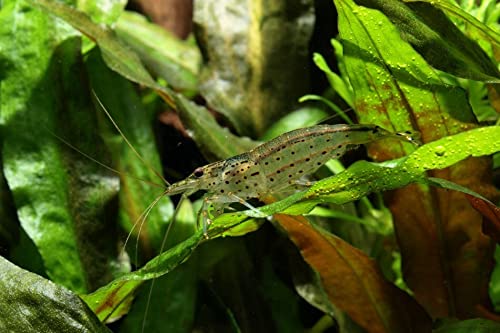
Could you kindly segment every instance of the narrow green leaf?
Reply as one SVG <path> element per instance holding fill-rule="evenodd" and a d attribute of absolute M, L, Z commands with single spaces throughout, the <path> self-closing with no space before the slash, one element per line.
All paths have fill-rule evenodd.
<path fill-rule="evenodd" d="M 474 197 L 482 200 L 493 205 L 489 200 L 485 198 L 481 195 L 465 187 L 455 183 L 449 181 L 445 179 L 438 178 L 432 177 L 428 177 L 426 180 L 427 183 L 434 186 L 443 188 L 457 191 L 470 195 Z"/>
<path fill-rule="evenodd" d="M 321 96 L 315 95 L 305 95 L 298 100 L 301 102 L 314 100 L 316 101 L 320 101 L 328 106 L 331 110 L 335 112 L 336 116 L 339 116 L 344 122 L 348 124 L 352 124 L 353 122 L 352 121 L 341 108 L 327 99 Z"/>
<path fill-rule="evenodd" d="M 116 25 L 115 31 L 120 38 L 137 53 L 148 69 L 156 76 L 164 79 L 172 86 L 177 89 L 193 93 L 197 91 L 198 85 L 198 74 L 201 63 L 201 55 L 199 49 L 192 40 L 186 41 L 181 40 L 163 28 L 155 24 L 148 22 L 146 18 L 136 13 L 125 11 L 120 17 Z"/>
<path fill-rule="evenodd" d="M 14 265 L 0 256 L 0 331 L 5 332 L 17 333 L 60 332 L 87 332 L 91 333 L 100 332 L 110 332 L 104 325 L 100 323 L 96 316 L 78 296 L 66 289 L 33 273 L 24 270 Z"/>
<path fill-rule="evenodd" d="M 163 87 L 155 82 L 151 76 L 144 68 L 138 56 L 132 51 L 128 47 L 124 46 L 114 34 L 112 30 L 92 22 L 86 14 L 77 10 L 58 1 L 50 0 L 28 0 L 35 5 L 64 20 L 96 43 L 100 48 L 104 60 L 110 68 L 126 78 L 137 83 L 151 88 L 160 94 L 167 102 L 172 101 L 170 97 L 171 93 L 169 89 Z"/>
<path fill-rule="evenodd" d="M 123 312 L 118 312 L 122 303 L 130 299 L 137 288 L 145 281 L 159 277 L 168 273 L 187 260 L 202 240 L 204 236 L 201 229 L 186 240 L 154 258 L 139 270 L 126 274 L 99 289 L 91 294 L 82 296 L 84 300 L 97 315 L 101 320 L 116 318 L 124 314 Z"/>
<path fill-rule="evenodd" d="M 328 117 L 328 113 L 318 108 L 308 107 L 303 107 L 288 114 L 277 121 L 270 127 L 260 139 L 263 141 L 268 141 L 286 132 L 305 127 L 317 125 L 321 121 Z"/>
<path fill-rule="evenodd" d="M 139 291 L 129 312 L 120 326 L 119 332 L 138 332 L 142 330 L 149 332 L 171 331 L 176 332 L 192 332 L 196 309 L 198 278 L 197 274 L 198 266 L 198 256 L 193 255 L 184 263 L 169 273 L 157 279 L 151 284 L 145 284 Z M 196 224 L 196 216 L 189 201 L 185 200 L 178 210 L 174 230 L 177 239 L 186 238 L 195 232 Z M 174 237 L 169 237 L 170 244 Z"/>
<path fill-rule="evenodd" d="M 226 128 L 220 126 L 206 108 L 195 104 L 194 102 L 188 100 L 179 93 L 174 96 L 176 105 L 178 106 L 178 112 L 184 124 L 190 130 L 194 140 L 209 160 L 218 160 L 234 156 L 249 150 L 258 144 L 248 138 L 242 138 L 233 134 Z"/>
<path fill-rule="evenodd" d="M 332 89 L 351 107 L 354 107 L 353 99 L 353 92 L 351 87 L 343 80 L 341 76 L 331 70 L 322 55 L 314 52 L 313 60 L 318 68 L 323 71 L 326 75 Z"/>

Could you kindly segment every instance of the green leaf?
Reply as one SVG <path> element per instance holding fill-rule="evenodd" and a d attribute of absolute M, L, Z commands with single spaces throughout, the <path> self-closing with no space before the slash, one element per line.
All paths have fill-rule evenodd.
<path fill-rule="evenodd" d="M 110 68 L 126 78 L 137 83 L 151 88 L 154 90 L 167 101 L 171 103 L 170 90 L 161 86 L 154 81 L 150 74 L 146 71 L 137 55 L 127 47 L 121 43 L 112 30 L 92 22 L 86 14 L 77 10 L 58 1 L 48 0 L 39 0 L 37 1 L 29 0 L 34 4 L 69 23 L 83 34 L 97 43 L 101 51 L 104 60 Z"/>
<path fill-rule="evenodd" d="M 480 47 L 466 36 L 439 10 L 427 3 L 421 2 L 404 3 L 397 0 L 359 0 L 355 3 L 371 8 L 380 10 L 400 29 L 402 38 L 408 42 L 424 57 L 427 62 L 436 68 L 460 77 L 481 81 L 500 82 L 500 72 Z M 374 25 L 381 21 L 371 18 Z M 387 47 L 395 48 L 391 44 Z M 386 41 L 393 40 L 387 37 Z"/>
<path fill-rule="evenodd" d="M 149 23 L 146 18 L 136 13 L 125 11 L 117 22 L 115 30 L 118 36 L 132 48 L 139 56 L 148 69 L 156 76 L 165 79 L 170 85 L 179 90 L 187 91 L 192 93 L 197 91 L 198 85 L 198 74 L 201 63 L 201 55 L 199 50 L 193 41 L 183 41 L 156 24 Z"/>
<path fill-rule="evenodd" d="M 471 319 L 447 324 L 433 331 L 433 333 L 494 333 L 500 331 L 500 324 L 496 322 L 490 320 L 482 319 L 476 318 L 478 319 Z"/>
<path fill-rule="evenodd" d="M 195 317 L 198 286 L 198 256 L 193 255 L 190 259 L 169 273 L 155 280 L 150 284 L 145 284 L 140 290 L 134 301 L 130 311 L 120 326 L 120 332 L 138 332 L 142 330 L 149 332 L 169 331 L 182 332 L 192 332 L 193 322 Z M 196 217 L 189 201 L 184 200 L 182 205 L 178 209 L 175 228 L 176 238 L 186 238 L 193 233 L 196 226 Z M 171 244 L 174 237 L 168 237 Z M 183 227 L 180 233 L 179 227 Z"/>
<path fill-rule="evenodd" d="M 112 224 L 103 222 L 106 205 L 118 191 L 118 179 L 63 144 L 52 133 L 57 133 L 103 161 L 108 154 L 100 140 L 92 135 L 90 129 L 95 128 L 96 122 L 81 65 L 80 42 L 78 38 L 70 38 L 73 34 L 65 24 L 57 23 L 45 13 L 17 2 L 9 2 L 1 9 L 0 46 L 3 50 L 0 67 L 5 69 L 0 91 L 2 98 L 0 103 L 3 143 L 2 150 L 5 176 L 13 196 L 21 226 L 36 246 L 41 256 L 47 276 L 56 282 L 76 291 L 83 292 L 112 279 L 112 266 L 116 257 L 115 236 L 108 232 Z M 11 43 L 14 38 L 21 44 Z M 95 241 L 97 235 L 100 241 Z"/>
<path fill-rule="evenodd" d="M 203 238 L 203 232 L 200 230 L 186 240 L 154 258 L 151 260 L 139 270 L 126 274 L 99 289 L 91 294 L 82 296 L 84 300 L 97 315 L 101 321 L 118 318 L 125 313 L 127 309 L 120 306 L 125 302 L 129 301 L 138 287 L 145 281 L 159 277 L 168 273 L 175 269 L 177 266 L 186 261 L 197 247 Z"/>
<path fill-rule="evenodd" d="M 356 112 L 361 123 L 372 123 L 395 130 L 416 129 L 421 133 L 424 143 L 477 127 L 476 120 L 462 89 L 445 84 L 438 73 L 428 64 L 429 55 L 420 56 L 402 37 L 414 44 L 432 38 L 438 41 L 443 39 L 430 30 L 428 36 L 422 33 L 433 18 L 440 24 L 447 21 L 433 11 L 427 16 L 427 7 L 416 15 L 404 4 L 396 1 L 376 1 L 377 9 L 384 11 L 396 24 L 412 27 L 398 29 L 380 11 L 357 6 L 351 1 L 335 1 L 339 14 L 339 32 L 344 49 L 344 61 L 355 95 Z M 405 279 L 417 299 L 433 317 L 459 316 L 468 317 L 475 315 L 477 304 L 488 305 L 486 290 L 493 251 L 493 242 L 481 232 L 482 218 L 470 205 L 466 197 L 459 192 L 437 189 L 424 185 L 413 185 L 385 194 L 386 205 L 390 208 L 394 218 L 394 227 L 402 257 L 403 270 Z M 430 176 L 449 180 L 471 189 L 488 198 L 495 198 L 496 191 L 490 181 L 488 158 L 469 158 L 447 169 L 435 169 L 429 172 Z M 413 148 L 400 142 L 379 141 L 370 145 L 368 151 L 372 158 L 379 161 L 397 158 L 408 154 Z M 463 158 L 461 150 L 466 151 L 468 142 L 456 141 L 454 147 L 449 146 L 443 151 L 434 153 L 436 160 L 443 161 L 439 154 L 457 154 L 457 158 Z M 436 47 L 428 50 L 447 57 L 446 51 Z M 456 46 L 457 50 L 469 49 L 468 42 Z M 427 152 L 425 158 L 427 163 L 432 163 L 432 152 Z M 404 179 L 406 175 L 398 172 L 389 176 Z M 468 242 L 462 242 L 461 233 L 467 236 Z M 410 38 L 417 34 L 422 34 L 417 41 Z M 412 161 L 412 167 L 418 168 L 419 163 Z M 452 31 L 445 25 L 440 31 Z M 346 193 L 331 195 L 337 198 Z M 450 56 L 446 60 L 457 62 Z M 478 66 L 469 68 L 479 71 Z M 368 188 L 373 185 L 365 183 Z"/>
<path fill-rule="evenodd" d="M 458 6 L 450 1 L 436 0 L 438 1 L 418 0 L 403 0 L 408 3 L 415 2 L 424 2 L 429 4 L 437 8 L 441 9 L 445 12 L 451 15 L 461 19 L 471 26 L 478 30 L 482 34 L 484 38 L 492 42 L 498 47 L 500 46 L 500 34 L 481 22 L 473 16 L 469 14 Z"/>
<path fill-rule="evenodd" d="M 351 120 L 341 108 L 327 99 L 321 96 L 315 95 L 304 95 L 298 100 L 301 102 L 316 100 L 314 101 L 320 101 L 328 106 L 331 110 L 335 112 L 335 114 L 343 119 L 345 123 L 349 124 L 353 124 Z"/>
<path fill-rule="evenodd" d="M 353 100 L 353 93 L 352 89 L 349 84 L 344 81 L 341 76 L 334 72 L 329 68 L 327 63 L 321 54 L 314 53 L 313 60 L 318 68 L 323 71 L 326 75 L 331 87 L 350 107 L 354 107 Z"/>
<path fill-rule="evenodd" d="M 260 139 L 263 141 L 268 141 L 286 132 L 294 130 L 299 128 L 311 126 L 316 125 L 321 121 L 328 117 L 328 114 L 324 111 L 320 109 L 311 107 L 303 107 L 288 114 L 277 121 L 270 127 Z"/>
<path fill-rule="evenodd" d="M 96 316 L 78 296 L 66 289 L 33 273 L 24 270 L 14 265 L 0 256 L 0 331 L 5 332 L 19 333 L 58 332 L 110 332 L 104 325 L 100 323 Z"/>
<path fill-rule="evenodd" d="M 258 144 L 254 141 L 250 140 L 249 138 L 239 137 L 233 134 L 226 128 L 220 126 L 206 108 L 198 105 L 193 102 L 188 100 L 180 94 L 176 94 L 174 97 L 175 102 L 178 107 L 178 112 L 185 126 L 189 129 L 194 141 L 195 141 L 208 160 L 218 160 L 234 156 L 249 150 Z"/>
<path fill-rule="evenodd" d="M 127 4 L 127 0 L 111 0 L 107 1 L 85 0 L 81 0 L 77 2 L 78 9 L 86 13 L 95 22 L 99 23 L 103 23 L 107 25 L 114 24 L 118 19 L 123 12 Z"/>
<path fill-rule="evenodd" d="M 207 60 L 206 66 L 202 74 L 200 90 L 211 108 L 225 115 L 240 134 L 258 138 L 271 123 L 296 106 L 296 100 L 308 91 L 308 77 L 304 68 L 308 67 L 307 49 L 314 22 L 312 0 L 279 2 L 230 0 L 232 1 L 199 1 L 194 3 L 194 18 L 198 40 L 204 49 L 204 55 Z"/>
<path fill-rule="evenodd" d="M 452 190 L 458 191 L 472 196 L 487 202 L 488 203 L 494 205 L 489 200 L 485 198 L 481 195 L 465 187 L 455 183 L 449 181 L 445 179 L 436 178 L 432 177 L 428 177 L 426 180 L 427 183 L 434 186 Z"/>

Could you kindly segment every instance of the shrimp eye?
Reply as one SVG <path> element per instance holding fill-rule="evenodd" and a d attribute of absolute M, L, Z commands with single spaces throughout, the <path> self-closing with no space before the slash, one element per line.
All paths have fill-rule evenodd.
<path fill-rule="evenodd" d="M 203 176 L 204 172 L 202 168 L 198 168 L 193 172 L 194 176 L 196 176 L 198 178 L 202 176 Z"/>
<path fill-rule="evenodd" d="M 372 131 L 373 134 L 376 134 L 380 129 L 380 127 L 379 126 L 375 126 Z"/>

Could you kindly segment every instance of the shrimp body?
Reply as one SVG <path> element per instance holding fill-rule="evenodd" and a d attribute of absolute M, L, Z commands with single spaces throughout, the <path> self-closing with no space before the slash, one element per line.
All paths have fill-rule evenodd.
<path fill-rule="evenodd" d="M 199 190 L 206 190 L 205 203 L 217 203 L 222 205 L 234 202 L 247 203 L 244 201 L 253 198 L 262 198 L 270 194 L 279 192 L 298 183 L 301 178 L 314 172 L 329 160 L 333 158 L 339 158 L 348 150 L 363 144 L 386 138 L 394 138 L 418 144 L 418 138 L 409 132 L 399 133 L 393 133 L 374 125 L 319 125 L 291 131 L 283 134 L 270 141 L 260 145 L 248 152 L 198 168 L 187 178 L 168 187 L 164 194 L 169 195 L 183 193 L 187 196 Z"/>

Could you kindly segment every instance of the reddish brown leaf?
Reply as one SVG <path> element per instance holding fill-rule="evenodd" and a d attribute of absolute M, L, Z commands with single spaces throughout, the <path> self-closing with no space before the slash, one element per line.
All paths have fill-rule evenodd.
<path fill-rule="evenodd" d="M 496 206 L 491 203 L 476 197 L 470 195 L 466 195 L 466 197 L 474 208 L 483 215 L 483 220 L 482 229 L 485 234 L 489 236 L 493 239 L 498 243 L 500 243 L 500 208 Z"/>
<path fill-rule="evenodd" d="M 389 332 L 393 333 L 404 332 L 431 332 L 431 321 L 425 311 L 408 295 L 385 279 L 374 261 L 361 251 L 335 236 L 321 232 L 313 227 L 306 219 L 300 216 L 275 215 L 278 222 L 298 248 L 306 262 L 319 273 L 324 288 L 331 302 L 344 311 L 355 321 L 369 332 L 374 333 Z"/>
<path fill-rule="evenodd" d="M 478 198 L 471 195 L 465 195 L 470 203 L 477 211 L 483 215 L 483 232 L 490 237 L 496 241 L 494 242 L 500 243 L 500 208 L 487 201 Z"/>
<path fill-rule="evenodd" d="M 386 196 L 390 208 L 394 215 L 395 228 L 403 259 L 403 271 L 406 282 L 414 292 L 416 299 L 435 317 L 456 316 L 460 318 L 478 317 L 477 306 L 489 308 L 488 287 L 489 278 L 493 264 L 494 245 L 490 238 L 483 234 L 480 214 L 471 207 L 463 193 L 447 190 L 413 185 L 390 193 Z M 475 159 L 471 158 L 447 169 L 432 172 L 432 176 L 448 179 L 490 198 L 495 197 L 495 190 L 488 184 L 489 164 L 488 159 Z"/>

